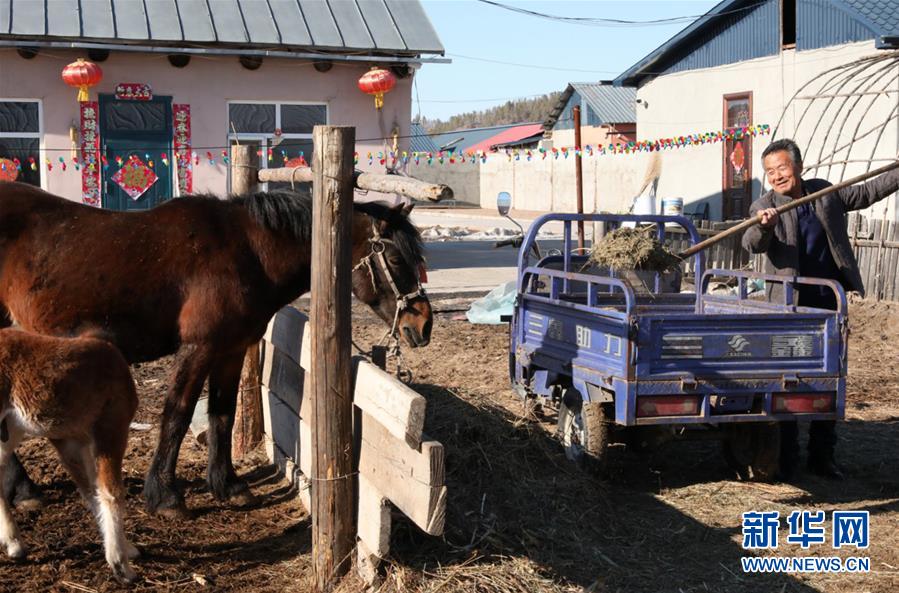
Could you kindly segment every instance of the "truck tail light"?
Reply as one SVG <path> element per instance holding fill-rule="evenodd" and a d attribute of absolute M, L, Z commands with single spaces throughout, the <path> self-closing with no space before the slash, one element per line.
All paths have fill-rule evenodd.
<path fill-rule="evenodd" d="M 643 396 L 638 398 L 637 403 L 637 417 L 685 416 L 698 415 L 700 406 L 700 397 L 691 395 L 685 396 L 672 395 L 668 396 Z"/>
<path fill-rule="evenodd" d="M 833 411 L 835 399 L 833 393 L 782 393 L 773 395 L 773 412 L 778 413 L 825 413 Z"/>

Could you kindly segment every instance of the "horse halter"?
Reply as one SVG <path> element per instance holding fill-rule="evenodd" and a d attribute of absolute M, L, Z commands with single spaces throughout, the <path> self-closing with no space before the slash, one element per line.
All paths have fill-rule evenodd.
<path fill-rule="evenodd" d="M 395 244 L 392 240 L 382 237 L 375 221 L 372 220 L 372 235 L 369 239 L 371 246 L 371 251 L 359 261 L 353 269 L 354 272 L 363 267 L 367 268 L 371 281 L 373 290 L 377 293 L 375 267 L 380 267 L 395 297 L 396 305 L 393 322 L 391 328 L 385 337 L 389 336 L 395 340 L 398 336 L 398 325 L 401 312 L 410 308 L 410 301 L 416 298 L 425 296 L 425 290 L 421 283 L 420 276 L 416 283 L 416 289 L 409 293 L 403 294 L 399 289 L 384 256 L 387 244 Z M 374 258 L 375 264 L 371 264 Z"/>

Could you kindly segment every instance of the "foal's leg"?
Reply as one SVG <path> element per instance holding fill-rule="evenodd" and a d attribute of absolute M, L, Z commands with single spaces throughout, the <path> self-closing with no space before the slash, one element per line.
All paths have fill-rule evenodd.
<path fill-rule="evenodd" d="M 178 366 L 166 398 L 157 449 L 145 481 L 144 494 L 148 511 L 172 518 L 191 518 L 182 497 L 176 486 L 175 474 L 178 454 L 204 382 L 211 366 L 211 358 L 207 350 L 193 345 L 184 345 L 179 352 Z"/>
<path fill-rule="evenodd" d="M 72 478 L 85 505 L 93 513 L 96 509 L 95 486 L 96 473 L 95 461 L 90 449 L 91 444 L 73 439 L 51 439 L 52 445 L 56 448 L 63 466 Z"/>
<path fill-rule="evenodd" d="M 96 488 L 97 506 L 97 517 L 103 539 L 106 559 L 118 580 L 131 583 L 137 578 L 130 565 L 129 559 L 139 556 L 138 550 L 128 541 L 124 531 L 125 490 L 122 478 L 122 461 L 126 448 L 130 420 L 133 416 L 133 410 L 127 414 L 127 403 L 118 401 L 109 404 L 95 427 L 95 441 L 97 472 Z"/>
<path fill-rule="evenodd" d="M 230 500 L 236 504 L 243 506 L 255 504 L 257 499 L 249 490 L 248 484 L 238 478 L 234 469 L 231 456 L 232 436 L 240 377 L 244 359 L 244 351 L 217 360 L 210 373 L 209 386 L 208 414 L 209 428 L 208 434 L 209 458 L 207 474 L 208 487 L 215 498 L 219 500 Z"/>
<path fill-rule="evenodd" d="M 5 546 L 7 554 L 14 559 L 24 559 L 27 551 L 21 541 L 12 511 L 5 496 L 0 498 L 0 545 Z M 13 453 L 23 436 L 17 431 L 10 430 L 9 439 L 5 442 L 0 442 L 0 481 L 3 477 L 10 464 L 10 460 L 14 457 Z"/>

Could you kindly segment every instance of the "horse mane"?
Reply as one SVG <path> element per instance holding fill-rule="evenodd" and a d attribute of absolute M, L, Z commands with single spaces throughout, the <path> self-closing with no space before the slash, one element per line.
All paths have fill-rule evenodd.
<path fill-rule="evenodd" d="M 231 201 L 243 205 L 258 224 L 273 231 L 284 232 L 301 241 L 311 241 L 312 213 L 312 196 L 306 191 L 275 190 L 234 197 Z M 414 268 L 424 261 L 422 238 L 417 228 L 413 225 L 408 217 L 383 202 L 353 202 L 354 210 L 379 221 L 387 222 L 387 228 L 384 234 L 393 240 L 395 246 L 407 264 Z"/>

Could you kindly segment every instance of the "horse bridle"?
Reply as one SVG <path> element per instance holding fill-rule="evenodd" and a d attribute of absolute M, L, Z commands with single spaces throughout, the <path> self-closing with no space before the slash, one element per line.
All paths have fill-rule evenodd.
<path fill-rule="evenodd" d="M 389 336 L 394 339 L 398 339 L 398 326 L 400 314 L 405 310 L 411 308 L 410 301 L 426 295 L 420 277 L 416 282 L 416 289 L 409 293 L 403 294 L 398 287 L 385 258 L 386 244 L 396 244 L 390 239 L 382 237 L 375 221 L 372 220 L 372 235 L 369 239 L 371 246 L 371 251 L 361 259 L 353 269 L 354 272 L 363 267 L 367 268 L 372 284 L 373 291 L 378 292 L 375 275 L 375 267 L 380 267 L 395 297 L 396 305 L 393 322 L 391 328 L 385 337 Z M 375 264 L 371 264 L 374 258 Z"/>

